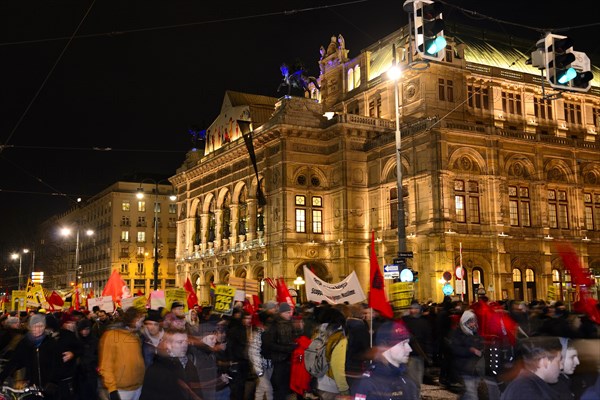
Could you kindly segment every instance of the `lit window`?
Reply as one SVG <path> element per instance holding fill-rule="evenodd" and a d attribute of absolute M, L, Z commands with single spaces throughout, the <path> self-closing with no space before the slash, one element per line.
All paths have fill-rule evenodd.
<path fill-rule="evenodd" d="M 143 212 L 147 211 L 145 209 L 145 201 L 138 201 L 138 210 L 139 212 Z"/>
<path fill-rule="evenodd" d="M 304 209 L 296 209 L 296 232 L 301 233 L 305 233 L 306 231 L 306 210 Z"/>
<path fill-rule="evenodd" d="M 312 210 L 312 219 L 313 233 L 323 233 L 322 222 L 322 210 Z"/>
<path fill-rule="evenodd" d="M 522 282 L 522 274 L 520 270 L 515 268 L 514 270 L 513 268 L 513 282 Z"/>
<path fill-rule="evenodd" d="M 526 272 L 526 282 L 534 282 L 535 280 L 535 275 L 533 269 L 528 268 L 525 272 Z"/>
<path fill-rule="evenodd" d="M 130 211 L 130 202 L 128 201 L 123 201 L 122 204 L 122 211 Z"/>
<path fill-rule="evenodd" d="M 122 231 L 121 234 L 121 240 L 124 241 L 129 241 L 129 231 Z"/>
<path fill-rule="evenodd" d="M 177 204 L 169 204 L 169 214 L 176 214 L 177 212 Z"/>
<path fill-rule="evenodd" d="M 145 242 L 145 232 L 141 231 L 139 232 L 137 232 L 137 241 L 140 242 Z"/>

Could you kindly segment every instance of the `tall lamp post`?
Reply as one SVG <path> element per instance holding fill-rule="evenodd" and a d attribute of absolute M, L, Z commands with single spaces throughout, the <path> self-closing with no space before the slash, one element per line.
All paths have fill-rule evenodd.
<path fill-rule="evenodd" d="M 397 219 L 398 251 L 398 258 L 402 259 L 401 255 L 406 252 L 406 242 L 405 217 L 403 199 L 402 173 L 401 154 L 401 133 L 399 121 L 399 94 L 398 81 L 401 75 L 401 71 L 396 62 L 396 56 L 395 45 L 393 52 L 394 52 L 392 68 L 388 71 L 388 75 L 394 82 L 395 116 L 395 123 L 396 127 L 395 134 L 396 158 L 397 178 L 397 196 L 398 200 L 397 205 Z"/>
<path fill-rule="evenodd" d="M 80 227 L 78 226 L 75 234 L 76 236 L 75 259 L 75 287 L 77 287 L 79 282 L 79 275 L 81 270 L 81 266 L 79 261 L 80 257 Z M 67 237 L 71 235 L 72 231 L 70 228 L 61 228 L 61 236 Z M 85 232 L 86 236 L 91 237 L 95 232 L 91 229 L 86 229 Z"/>
<path fill-rule="evenodd" d="M 153 275 L 154 282 L 153 285 L 153 290 L 158 291 L 159 260 L 158 249 L 158 215 L 159 185 L 162 183 L 171 183 L 165 180 L 156 181 L 152 179 L 146 179 L 141 182 L 139 187 L 137 190 L 136 196 L 139 200 L 144 198 L 144 190 L 142 184 L 146 182 L 152 182 L 155 186 L 154 193 L 155 197 L 154 210 L 154 252 Z M 172 201 L 176 201 L 176 196 L 172 193 L 168 198 Z"/>
<path fill-rule="evenodd" d="M 29 253 L 29 249 L 22 249 L 20 252 L 16 253 L 16 252 L 11 254 L 11 258 L 14 260 L 18 259 L 19 260 L 18 281 L 18 289 L 21 290 L 22 286 L 22 254 L 26 254 Z"/>

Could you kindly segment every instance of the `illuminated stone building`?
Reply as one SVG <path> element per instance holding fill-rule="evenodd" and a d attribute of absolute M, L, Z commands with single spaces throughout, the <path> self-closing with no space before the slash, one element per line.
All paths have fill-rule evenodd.
<path fill-rule="evenodd" d="M 59 289 L 69 288 L 78 283 L 86 294 L 92 291 L 96 295 L 100 295 L 112 271 L 118 270 L 133 294 L 140 292 L 147 294 L 153 289 L 154 281 L 153 268 L 155 247 L 159 249 L 159 289 L 175 286 L 175 242 L 176 236 L 177 204 L 169 200 L 174 188 L 169 184 L 140 183 L 119 181 L 84 202 L 61 215 L 55 216 L 44 223 L 41 230 L 43 239 L 38 247 L 40 256 L 38 264 L 46 268 L 46 275 L 50 280 L 44 286 L 48 288 Z M 155 246 L 154 216 L 156 212 L 158 223 L 158 246 Z M 63 228 L 69 228 L 72 232 L 67 236 L 62 236 L 59 231 Z M 146 195 L 141 199 L 136 197 L 140 187 Z M 77 230 L 79 230 L 79 250 L 77 246 Z M 88 229 L 94 233 L 87 235 Z M 158 193 L 154 192 L 158 186 Z"/>
<path fill-rule="evenodd" d="M 197 285 L 200 301 L 208 301 L 210 283 L 226 283 L 231 276 L 256 279 L 284 277 L 290 286 L 306 264 L 321 277 L 335 283 L 355 270 L 366 292 L 368 288 L 370 236 L 375 231 L 379 264 L 391 264 L 398 250 L 396 205 L 398 197 L 395 154 L 395 89 L 398 84 L 401 133 L 402 181 L 408 251 L 414 254 L 407 265 L 419 274 L 415 296 L 421 300 L 442 300 L 442 273 L 453 272 L 461 262 L 466 271 L 465 299 L 471 301 L 484 292 L 491 298 L 532 300 L 542 298 L 573 300 L 569 280 L 554 243 L 563 239 L 572 243 L 580 257 L 581 264 L 600 275 L 600 111 L 599 70 L 588 93 L 564 92 L 560 95 L 545 84 L 538 70 L 524 63 L 535 40 L 520 40 L 456 28 L 445 31 L 448 45 L 444 62 L 410 62 L 407 29 L 400 29 L 350 58 L 341 34 L 321 49 L 319 87 L 313 86 L 304 97 L 287 96 L 278 99 L 227 91 L 220 114 L 207 131 L 204 147 L 189 153 L 183 165 L 171 179 L 178 193 L 177 252 L 177 282 L 181 285 L 188 276 Z M 236 120 L 252 121 L 258 175 L 254 169 Z M 392 66 L 393 50 L 404 73 L 398 82 L 387 79 L 386 71 Z M 266 206 L 260 207 L 257 201 L 258 184 L 266 196 Z M 265 300 L 274 297 L 273 290 L 265 288 Z M 556 295 L 548 294 L 549 287 L 556 287 Z"/>

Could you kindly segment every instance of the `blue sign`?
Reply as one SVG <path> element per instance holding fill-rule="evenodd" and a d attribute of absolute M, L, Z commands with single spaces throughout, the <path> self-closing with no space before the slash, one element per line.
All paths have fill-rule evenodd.
<path fill-rule="evenodd" d="M 443 286 L 442 290 L 445 296 L 446 295 L 451 295 L 454 291 L 454 290 L 451 284 L 447 283 Z"/>

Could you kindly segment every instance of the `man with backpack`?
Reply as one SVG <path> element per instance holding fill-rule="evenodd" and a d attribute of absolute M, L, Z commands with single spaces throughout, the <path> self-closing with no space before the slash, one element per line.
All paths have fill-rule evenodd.
<path fill-rule="evenodd" d="M 321 318 L 322 322 L 315 337 L 305 352 L 305 365 L 309 373 L 316 378 L 318 394 L 322 400 L 334 400 L 340 395 L 349 395 L 349 386 L 346 379 L 345 362 L 346 364 L 346 353 L 348 341 L 344 332 L 345 322 L 344 315 L 338 310 L 334 308 L 329 308 L 322 313 Z"/>

